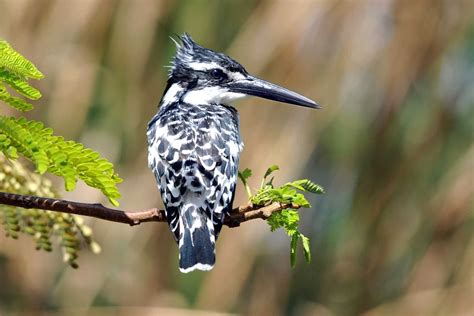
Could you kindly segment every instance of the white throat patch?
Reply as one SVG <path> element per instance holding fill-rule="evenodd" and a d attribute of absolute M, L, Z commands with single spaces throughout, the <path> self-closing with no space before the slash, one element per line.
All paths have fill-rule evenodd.
<path fill-rule="evenodd" d="M 246 95 L 242 93 L 231 92 L 226 88 L 214 86 L 215 87 L 207 87 L 202 89 L 196 90 L 191 90 L 185 94 L 182 100 L 189 104 L 195 105 L 216 104 L 220 104 L 231 105 L 235 101 L 239 99 L 244 98 Z"/>

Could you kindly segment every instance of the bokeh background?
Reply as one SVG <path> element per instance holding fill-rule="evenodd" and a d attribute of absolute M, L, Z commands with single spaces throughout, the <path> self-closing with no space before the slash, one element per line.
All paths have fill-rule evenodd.
<path fill-rule="evenodd" d="M 85 143 L 113 161 L 123 179 L 121 208 L 135 210 L 162 205 L 146 159 L 146 124 L 156 111 L 166 80 L 167 66 L 176 48 L 168 36 L 188 31 L 201 45 L 225 52 L 244 64 L 249 72 L 302 93 L 319 102 L 324 109 L 315 111 L 253 98 L 238 103 L 245 146 L 241 166 L 255 170 L 251 186 L 256 187 L 266 167 L 278 163 L 277 184 L 304 176 L 324 186 L 327 194 L 312 199 L 313 209 L 301 211 L 301 231 L 311 238 L 313 261 L 307 265 L 300 253 L 295 270 L 289 265 L 289 240 L 283 231 L 270 233 L 267 223 L 256 219 L 236 229 L 224 228 L 217 247 L 218 261 L 213 272 L 180 275 L 177 268 L 177 249 L 165 224 L 150 223 L 134 227 L 88 219 L 103 250 L 98 256 L 84 250 L 79 259 L 80 269 L 74 270 L 62 263 L 59 250 L 51 254 L 34 251 L 34 243 L 26 236 L 17 241 L 0 236 L 0 315 L 136 315 L 174 315 L 231 313 L 261 315 L 472 315 L 474 311 L 474 145 L 474 0 L 454 0 L 240 1 L 184 1 L 0 0 L 0 36 L 35 63 L 47 77 L 35 84 L 44 94 L 28 117 L 44 121 L 60 135 Z M 101 193 L 80 183 L 76 191 L 62 195 L 68 199 L 107 203 Z M 247 202 L 241 186 L 235 203 Z M 16 115 L 3 105 L 0 113 Z"/>

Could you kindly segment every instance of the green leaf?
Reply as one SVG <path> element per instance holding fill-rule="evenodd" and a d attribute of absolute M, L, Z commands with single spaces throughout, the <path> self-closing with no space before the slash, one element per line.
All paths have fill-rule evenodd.
<path fill-rule="evenodd" d="M 250 169 L 246 168 L 241 173 L 239 170 L 238 175 L 238 176 L 244 185 L 245 188 L 250 201 L 251 196 L 252 198 L 252 193 L 250 188 L 246 180 L 252 176 L 252 172 Z"/>
<path fill-rule="evenodd" d="M 4 40 L 0 40 L 0 66 L 9 70 L 19 75 L 27 78 L 40 79 L 45 76 L 37 69 L 33 63 L 17 52 Z"/>
<path fill-rule="evenodd" d="M 295 181 L 293 182 L 287 183 L 286 186 L 290 186 L 301 191 L 306 191 L 306 189 L 297 182 L 299 181 Z"/>
<path fill-rule="evenodd" d="M 19 93 L 30 99 L 35 100 L 40 99 L 41 95 L 40 91 L 29 85 L 25 78 L 18 75 L 12 72 L 11 72 L 4 68 L 0 68 L 0 81 L 7 83 L 9 86 Z"/>
<path fill-rule="evenodd" d="M 301 191 L 306 191 L 317 194 L 323 194 L 325 189 L 321 186 L 307 179 L 300 179 L 302 180 L 297 180 L 287 184 L 295 187 L 299 187 Z"/>
<path fill-rule="evenodd" d="M 299 214 L 297 211 L 290 209 L 285 209 L 280 212 L 276 212 L 271 215 L 268 219 L 268 224 L 270 225 L 271 231 L 273 231 L 279 228 L 283 228 L 290 237 L 297 231 L 299 220 Z"/>
<path fill-rule="evenodd" d="M 44 76 L 30 61 L 14 50 L 6 41 L 0 40 L 0 99 L 12 107 L 20 111 L 30 111 L 33 107 L 30 103 L 20 98 L 10 95 L 4 84 L 6 84 L 19 93 L 32 100 L 38 100 L 41 96 L 40 91 L 33 87 L 28 82 L 28 78 L 40 79 Z"/>
<path fill-rule="evenodd" d="M 267 169 L 261 182 L 260 189 L 264 188 L 267 177 L 271 175 L 274 171 L 279 170 L 279 167 L 276 165 L 272 165 Z M 272 185 L 273 177 L 272 180 L 268 183 L 266 184 L 272 187 Z"/>
<path fill-rule="evenodd" d="M 61 173 L 64 179 L 65 185 L 65 190 L 68 191 L 72 191 L 75 189 L 77 178 L 76 180 L 76 175 L 73 169 L 68 166 L 65 166 L 60 169 L 62 169 Z"/>
<path fill-rule="evenodd" d="M 33 109 L 33 105 L 24 100 L 20 98 L 11 96 L 6 90 L 7 89 L 2 89 L 2 86 L 0 81 L 0 100 L 1 100 L 8 104 L 12 107 L 18 110 L 23 112 L 32 110 Z"/>
<path fill-rule="evenodd" d="M 119 206 L 119 203 L 116 199 L 109 197 L 109 200 L 111 204 L 117 207 Z"/>
<path fill-rule="evenodd" d="M 45 151 L 41 149 L 38 149 L 40 150 L 33 151 L 32 158 L 32 160 L 36 163 L 37 169 L 40 174 L 44 174 L 47 170 L 49 165 L 49 159 Z"/>
<path fill-rule="evenodd" d="M 309 238 L 304 235 L 300 233 L 300 238 L 301 236 L 303 248 L 306 261 L 306 262 L 310 263 L 311 262 L 311 258 L 310 243 Z"/>
<path fill-rule="evenodd" d="M 308 208 L 311 207 L 310 203 L 309 203 L 304 195 L 300 193 L 298 193 L 294 195 L 292 199 L 292 203 L 298 205 L 302 207 Z"/>
<path fill-rule="evenodd" d="M 17 149 L 15 147 L 11 146 L 9 146 L 6 152 L 7 157 L 11 158 L 12 159 L 17 159 L 18 157 Z"/>
<path fill-rule="evenodd" d="M 273 165 L 269 167 L 266 172 L 264 176 L 264 178 L 266 178 L 272 173 L 277 170 L 279 170 L 279 166 L 277 165 Z"/>
<path fill-rule="evenodd" d="M 299 236 L 298 234 L 293 234 L 292 236 L 290 248 L 290 259 L 291 267 L 294 268 L 296 263 L 296 255 L 297 247 Z"/>
<path fill-rule="evenodd" d="M 252 175 L 252 171 L 249 169 L 247 168 L 240 172 L 239 170 L 238 175 L 242 182 L 246 183 L 247 179 L 251 177 Z"/>

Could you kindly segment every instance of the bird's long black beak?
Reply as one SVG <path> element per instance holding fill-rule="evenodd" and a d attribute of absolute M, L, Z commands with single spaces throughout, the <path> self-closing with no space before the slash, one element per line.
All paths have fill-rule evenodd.
<path fill-rule="evenodd" d="M 229 88 L 231 92 L 241 93 L 264 98 L 276 101 L 312 108 L 321 108 L 316 102 L 297 93 L 277 85 L 255 77 L 247 76 L 246 78 L 229 83 Z"/>

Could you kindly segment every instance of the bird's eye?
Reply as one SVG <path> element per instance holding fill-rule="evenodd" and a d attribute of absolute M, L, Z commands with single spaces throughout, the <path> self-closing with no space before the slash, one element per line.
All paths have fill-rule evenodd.
<path fill-rule="evenodd" d="M 216 79 L 220 79 L 220 80 L 228 78 L 227 77 L 227 75 L 220 69 L 212 69 L 210 72 L 211 76 Z"/>

